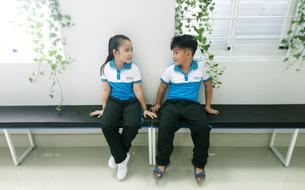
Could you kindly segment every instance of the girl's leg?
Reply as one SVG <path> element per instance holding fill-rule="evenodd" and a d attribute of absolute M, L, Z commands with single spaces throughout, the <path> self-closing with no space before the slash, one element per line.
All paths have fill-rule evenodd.
<path fill-rule="evenodd" d="M 122 117 L 122 107 L 123 107 L 119 101 L 115 101 L 111 99 L 109 99 L 105 108 L 102 118 L 101 124 L 103 133 L 110 148 L 111 153 L 114 158 L 116 163 L 121 163 L 126 157 L 126 152 L 122 142 L 121 134 L 119 133 L 119 129 L 121 125 Z"/>
<path fill-rule="evenodd" d="M 131 146 L 131 144 L 133 140 L 136 136 L 138 134 L 138 130 L 141 126 L 141 107 L 138 101 L 134 100 L 132 101 L 128 101 L 124 107 L 123 112 L 123 123 L 122 140 L 125 151 L 127 154 Z"/>

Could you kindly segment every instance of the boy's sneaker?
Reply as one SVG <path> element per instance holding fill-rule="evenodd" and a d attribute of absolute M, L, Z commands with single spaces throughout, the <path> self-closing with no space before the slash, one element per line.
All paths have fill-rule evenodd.
<path fill-rule="evenodd" d="M 127 174 L 127 166 L 130 156 L 128 152 L 127 155 L 127 156 L 124 161 L 118 164 L 117 173 L 117 179 L 121 181 L 121 180 L 125 179 L 125 178 Z"/>
<path fill-rule="evenodd" d="M 113 156 L 111 155 L 108 161 L 108 166 L 113 169 L 117 167 L 117 163 L 116 165 L 115 160 Z"/>

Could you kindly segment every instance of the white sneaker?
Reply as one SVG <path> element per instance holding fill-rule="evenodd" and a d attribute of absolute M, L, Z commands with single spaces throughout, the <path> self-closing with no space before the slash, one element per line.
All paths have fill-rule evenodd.
<path fill-rule="evenodd" d="M 127 156 L 124 161 L 118 164 L 117 173 L 117 179 L 121 181 L 122 180 L 126 177 L 127 173 L 127 166 L 130 156 L 128 152 L 127 155 Z"/>
<path fill-rule="evenodd" d="M 113 156 L 111 155 L 108 161 L 108 166 L 113 169 L 114 169 L 117 167 L 117 163 L 116 165 L 115 160 Z"/>

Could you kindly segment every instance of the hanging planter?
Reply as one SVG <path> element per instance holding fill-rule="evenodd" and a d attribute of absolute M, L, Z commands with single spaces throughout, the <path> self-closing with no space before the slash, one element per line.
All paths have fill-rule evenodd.
<path fill-rule="evenodd" d="M 63 95 L 61 84 L 58 76 L 65 70 L 66 66 L 72 62 L 72 58 L 66 58 L 64 54 L 64 50 L 65 40 L 61 34 L 61 29 L 67 27 L 71 27 L 75 25 L 71 21 L 71 15 L 65 15 L 60 12 L 60 8 L 59 4 L 57 0 L 20 0 L 20 13 L 24 16 L 25 20 L 23 24 L 22 23 L 22 28 L 26 30 L 26 33 L 30 34 L 32 40 L 31 47 L 34 53 L 33 61 L 38 64 L 38 68 L 36 72 L 33 72 L 29 79 L 30 82 L 35 83 L 38 81 L 40 76 L 44 75 L 44 72 L 41 71 L 41 64 L 48 64 L 50 69 L 49 74 L 50 85 L 48 94 L 50 98 L 54 98 L 54 96 L 58 94 L 60 98 L 59 104 L 56 109 L 60 111 L 64 100 Z"/>
<path fill-rule="evenodd" d="M 197 40 L 201 55 L 201 58 L 206 61 L 206 62 L 209 67 L 209 73 L 212 78 L 214 88 L 218 88 L 222 84 L 219 78 L 224 72 L 224 68 L 214 61 L 214 56 L 209 50 L 211 43 L 206 36 L 212 33 L 212 28 L 210 20 L 210 13 L 214 10 L 215 4 L 212 0 L 176 0 L 176 35 L 186 34 L 190 34 L 194 36 Z"/>
<path fill-rule="evenodd" d="M 288 32 L 288 36 L 284 39 L 281 42 L 283 46 L 288 48 L 287 55 L 285 59 L 284 60 L 285 63 L 287 63 L 287 68 L 289 68 L 295 65 L 297 66 L 296 72 L 297 71 L 301 71 L 303 65 L 305 61 L 305 0 L 298 0 L 297 3 L 296 13 L 296 17 L 291 21 L 291 27 L 289 31 Z"/>

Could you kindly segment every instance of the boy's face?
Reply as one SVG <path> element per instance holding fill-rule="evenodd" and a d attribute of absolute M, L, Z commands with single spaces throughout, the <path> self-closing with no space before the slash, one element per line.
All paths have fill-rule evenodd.
<path fill-rule="evenodd" d="M 176 65 L 182 65 L 190 61 L 191 59 L 192 61 L 192 52 L 191 50 L 187 48 L 182 48 L 176 47 L 172 49 L 173 53 L 173 59 Z"/>

